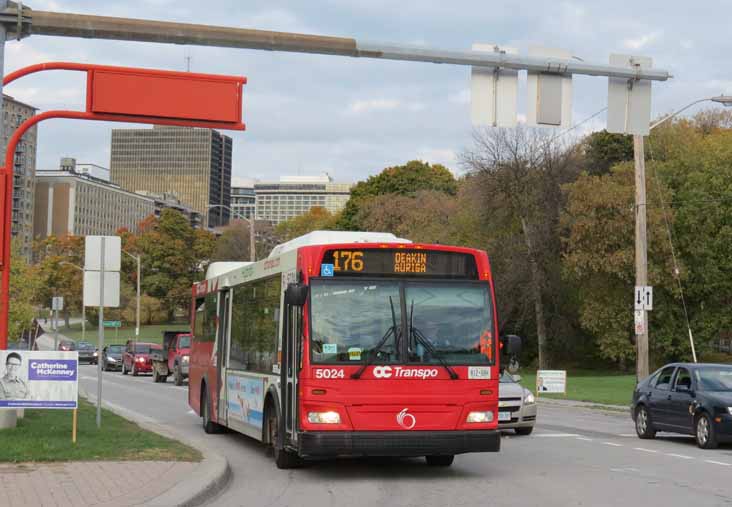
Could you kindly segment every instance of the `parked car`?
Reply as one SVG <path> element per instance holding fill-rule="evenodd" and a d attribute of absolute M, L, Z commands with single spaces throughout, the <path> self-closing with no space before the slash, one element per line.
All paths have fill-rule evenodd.
<path fill-rule="evenodd" d="M 125 350 L 125 346 L 120 344 L 111 345 L 105 346 L 102 352 L 101 359 L 101 367 L 103 371 L 121 370 L 122 366 L 122 356 Z"/>
<path fill-rule="evenodd" d="M 152 362 L 150 356 L 150 352 L 152 348 L 161 349 L 160 345 L 144 342 L 137 342 L 133 340 L 129 340 L 126 344 L 122 359 L 122 374 L 125 375 L 130 371 L 135 377 L 140 373 L 152 373 Z"/>
<path fill-rule="evenodd" d="M 634 421 L 637 434 L 642 439 L 653 439 L 659 431 L 693 435 L 699 447 L 708 449 L 717 447 L 718 443 L 732 441 L 732 365 L 700 363 L 673 363 L 665 366 L 637 384 L 633 396 L 631 415 Z"/>
<path fill-rule="evenodd" d="M 90 364 L 96 364 L 96 350 L 95 346 L 91 343 L 86 341 L 81 341 L 77 343 L 77 346 L 79 363 L 86 362 Z"/>
<path fill-rule="evenodd" d="M 77 345 L 75 341 L 71 340 L 62 340 L 58 342 L 58 350 L 61 351 L 73 351 L 77 350 Z"/>
<path fill-rule="evenodd" d="M 156 382 L 166 382 L 169 375 L 173 374 L 175 385 L 181 386 L 183 382 L 183 378 L 188 378 L 191 340 L 191 334 L 188 332 L 174 331 L 163 331 L 163 347 L 159 350 L 151 349 L 151 358 L 153 366 L 153 380 Z"/>
<path fill-rule="evenodd" d="M 508 371 L 504 371 L 499 379 L 499 401 L 498 424 L 498 429 L 514 429 L 517 435 L 528 435 L 532 433 L 536 421 L 537 411 L 537 407 L 533 393 L 519 384 L 520 376 L 516 375 L 511 375 Z"/>

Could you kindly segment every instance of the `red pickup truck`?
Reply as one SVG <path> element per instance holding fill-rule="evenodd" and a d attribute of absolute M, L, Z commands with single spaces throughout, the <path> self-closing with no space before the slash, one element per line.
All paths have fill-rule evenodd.
<path fill-rule="evenodd" d="M 125 375 L 130 371 L 134 377 L 141 373 L 150 373 L 152 370 L 152 363 L 150 357 L 151 351 L 160 350 L 160 345 L 144 342 L 139 342 L 132 340 L 128 340 L 122 358 L 122 374 Z"/>
<path fill-rule="evenodd" d="M 175 385 L 182 385 L 183 379 L 188 377 L 191 341 L 191 334 L 188 332 L 174 331 L 164 331 L 163 336 L 163 344 L 162 349 L 153 351 L 151 356 L 152 364 L 153 380 L 156 382 L 166 382 L 167 378 L 172 374 L 174 378 Z"/>

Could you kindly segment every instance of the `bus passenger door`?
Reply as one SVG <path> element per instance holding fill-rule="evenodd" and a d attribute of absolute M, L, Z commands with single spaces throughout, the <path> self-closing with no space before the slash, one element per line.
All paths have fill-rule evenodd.
<path fill-rule="evenodd" d="M 285 304 L 284 311 L 282 345 L 281 390 L 281 412 L 283 420 L 280 427 L 283 431 L 283 444 L 295 444 L 297 440 L 297 377 L 299 369 L 301 350 L 300 344 L 302 333 L 302 307 Z"/>
<path fill-rule="evenodd" d="M 218 328 L 216 340 L 216 370 L 218 374 L 216 389 L 216 396 L 215 400 L 216 406 L 217 422 L 224 424 L 227 422 L 227 414 L 228 404 L 226 384 L 225 357 L 228 351 L 229 333 L 229 311 L 230 291 L 226 290 L 219 293 L 218 324 Z"/>

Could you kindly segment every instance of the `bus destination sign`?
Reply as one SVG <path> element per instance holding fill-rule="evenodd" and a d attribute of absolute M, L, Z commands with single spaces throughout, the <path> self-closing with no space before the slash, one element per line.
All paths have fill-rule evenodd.
<path fill-rule="evenodd" d="M 326 251 L 322 261 L 322 266 L 327 268 L 328 276 L 416 276 L 438 278 L 451 278 L 478 279 L 478 274 L 474 256 L 465 253 L 423 250 L 391 249 L 336 249 Z"/>

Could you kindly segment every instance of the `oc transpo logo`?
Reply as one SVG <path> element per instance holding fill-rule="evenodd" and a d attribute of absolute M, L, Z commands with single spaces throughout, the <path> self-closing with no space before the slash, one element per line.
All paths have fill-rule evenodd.
<path fill-rule="evenodd" d="M 408 413 L 408 408 L 405 408 L 399 412 L 396 417 L 397 423 L 403 428 L 407 430 L 413 429 L 416 424 L 416 419 L 413 414 Z"/>
<path fill-rule="evenodd" d="M 390 378 L 392 375 L 392 368 L 389 366 L 376 366 L 373 370 L 373 376 L 377 378 Z"/>

